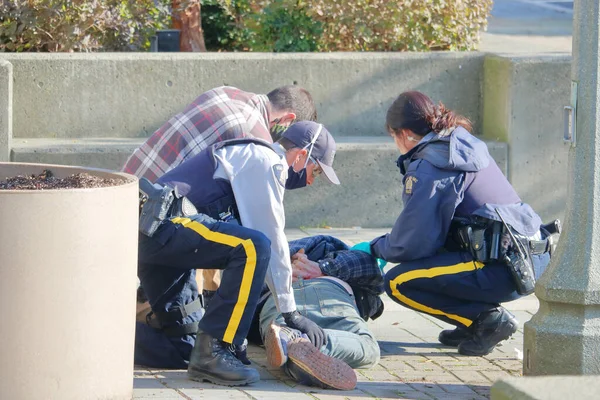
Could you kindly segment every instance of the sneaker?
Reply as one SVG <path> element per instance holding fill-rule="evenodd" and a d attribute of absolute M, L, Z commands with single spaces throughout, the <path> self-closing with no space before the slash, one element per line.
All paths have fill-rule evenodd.
<path fill-rule="evenodd" d="M 288 361 L 285 367 L 285 371 L 300 384 L 317 387 L 325 389 L 352 390 L 356 387 L 357 379 L 356 375 L 353 369 L 343 361 L 324 354 L 308 341 L 297 341 L 289 344 Z"/>
<path fill-rule="evenodd" d="M 476 321 L 473 324 L 473 334 L 472 338 L 461 342 L 458 347 L 458 352 L 463 355 L 474 356 L 483 356 L 489 354 L 495 347 L 498 343 L 511 337 L 517 330 L 518 326 L 518 322 L 512 314 L 502 307 L 499 307 L 494 309 L 480 314 Z"/>
<path fill-rule="evenodd" d="M 444 330 L 440 333 L 438 338 L 439 342 L 447 346 L 457 347 L 462 341 L 467 340 L 472 338 L 473 334 L 468 328 L 458 327 L 452 330 Z"/>
<path fill-rule="evenodd" d="M 277 324 L 272 322 L 265 335 L 264 343 L 267 356 L 267 360 L 270 366 L 275 367 L 280 367 L 285 364 L 288 358 L 288 348 L 289 344 L 295 341 L 305 341 L 310 342 L 306 336 L 301 331 Z"/>

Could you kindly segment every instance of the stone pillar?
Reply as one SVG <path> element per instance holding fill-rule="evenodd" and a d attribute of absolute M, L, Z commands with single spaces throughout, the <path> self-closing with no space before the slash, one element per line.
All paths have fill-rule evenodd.
<path fill-rule="evenodd" d="M 575 0 L 573 45 L 572 82 L 578 85 L 572 96 L 576 103 L 576 145 L 569 151 L 568 194 L 565 227 L 558 248 L 549 268 L 536 285 L 536 294 L 540 301 L 540 309 L 525 326 L 524 351 L 524 375 L 581 375 L 600 374 L 600 92 L 599 88 L 600 66 L 599 37 L 600 16 L 598 0 Z"/>
<path fill-rule="evenodd" d="M 13 82 L 12 65 L 7 61 L 0 59 L 0 162 L 10 161 L 10 144 L 12 137 L 12 86 Z"/>

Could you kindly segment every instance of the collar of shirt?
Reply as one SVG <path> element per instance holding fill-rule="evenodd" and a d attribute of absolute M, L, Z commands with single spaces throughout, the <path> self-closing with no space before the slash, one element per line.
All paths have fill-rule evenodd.
<path fill-rule="evenodd" d="M 270 121 L 271 121 L 270 112 L 270 107 L 271 109 L 270 103 L 267 96 L 263 94 L 258 94 L 260 95 L 256 95 L 256 105 L 262 115 L 264 119 L 267 130 L 269 129 Z"/>

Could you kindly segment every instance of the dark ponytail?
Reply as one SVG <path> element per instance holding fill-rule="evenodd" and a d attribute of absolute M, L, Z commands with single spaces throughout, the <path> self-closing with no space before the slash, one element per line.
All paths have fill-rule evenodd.
<path fill-rule="evenodd" d="M 422 137 L 433 131 L 437 134 L 450 128 L 461 126 L 470 132 L 472 128 L 471 122 L 466 117 L 459 115 L 448 109 L 440 102 L 437 107 L 427 95 L 417 91 L 411 91 L 400 94 L 387 111 L 386 122 L 388 129 L 394 132 L 398 132 L 403 129 L 408 129 L 417 135 Z M 452 132 L 448 130 L 444 135 L 448 135 Z"/>

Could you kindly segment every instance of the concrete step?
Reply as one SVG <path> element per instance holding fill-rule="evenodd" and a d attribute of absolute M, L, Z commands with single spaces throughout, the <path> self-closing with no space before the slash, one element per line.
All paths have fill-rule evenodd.
<path fill-rule="evenodd" d="M 399 153 L 390 137 L 336 137 L 338 147 L 334 166 L 342 184 L 338 186 L 330 185 L 319 179 L 310 189 L 286 192 L 286 226 L 290 228 L 299 227 L 323 227 L 327 226 L 344 227 L 361 226 L 367 228 L 390 227 L 402 209 L 401 195 L 402 191 L 402 182 L 396 163 Z M 139 146 L 144 139 L 99 138 L 95 139 L 13 139 L 11 143 L 11 160 L 18 162 L 45 163 L 51 164 L 72 165 L 119 170 L 133 150 Z M 505 174 L 506 173 L 508 150 L 506 143 L 487 142 L 490 152 Z"/>

